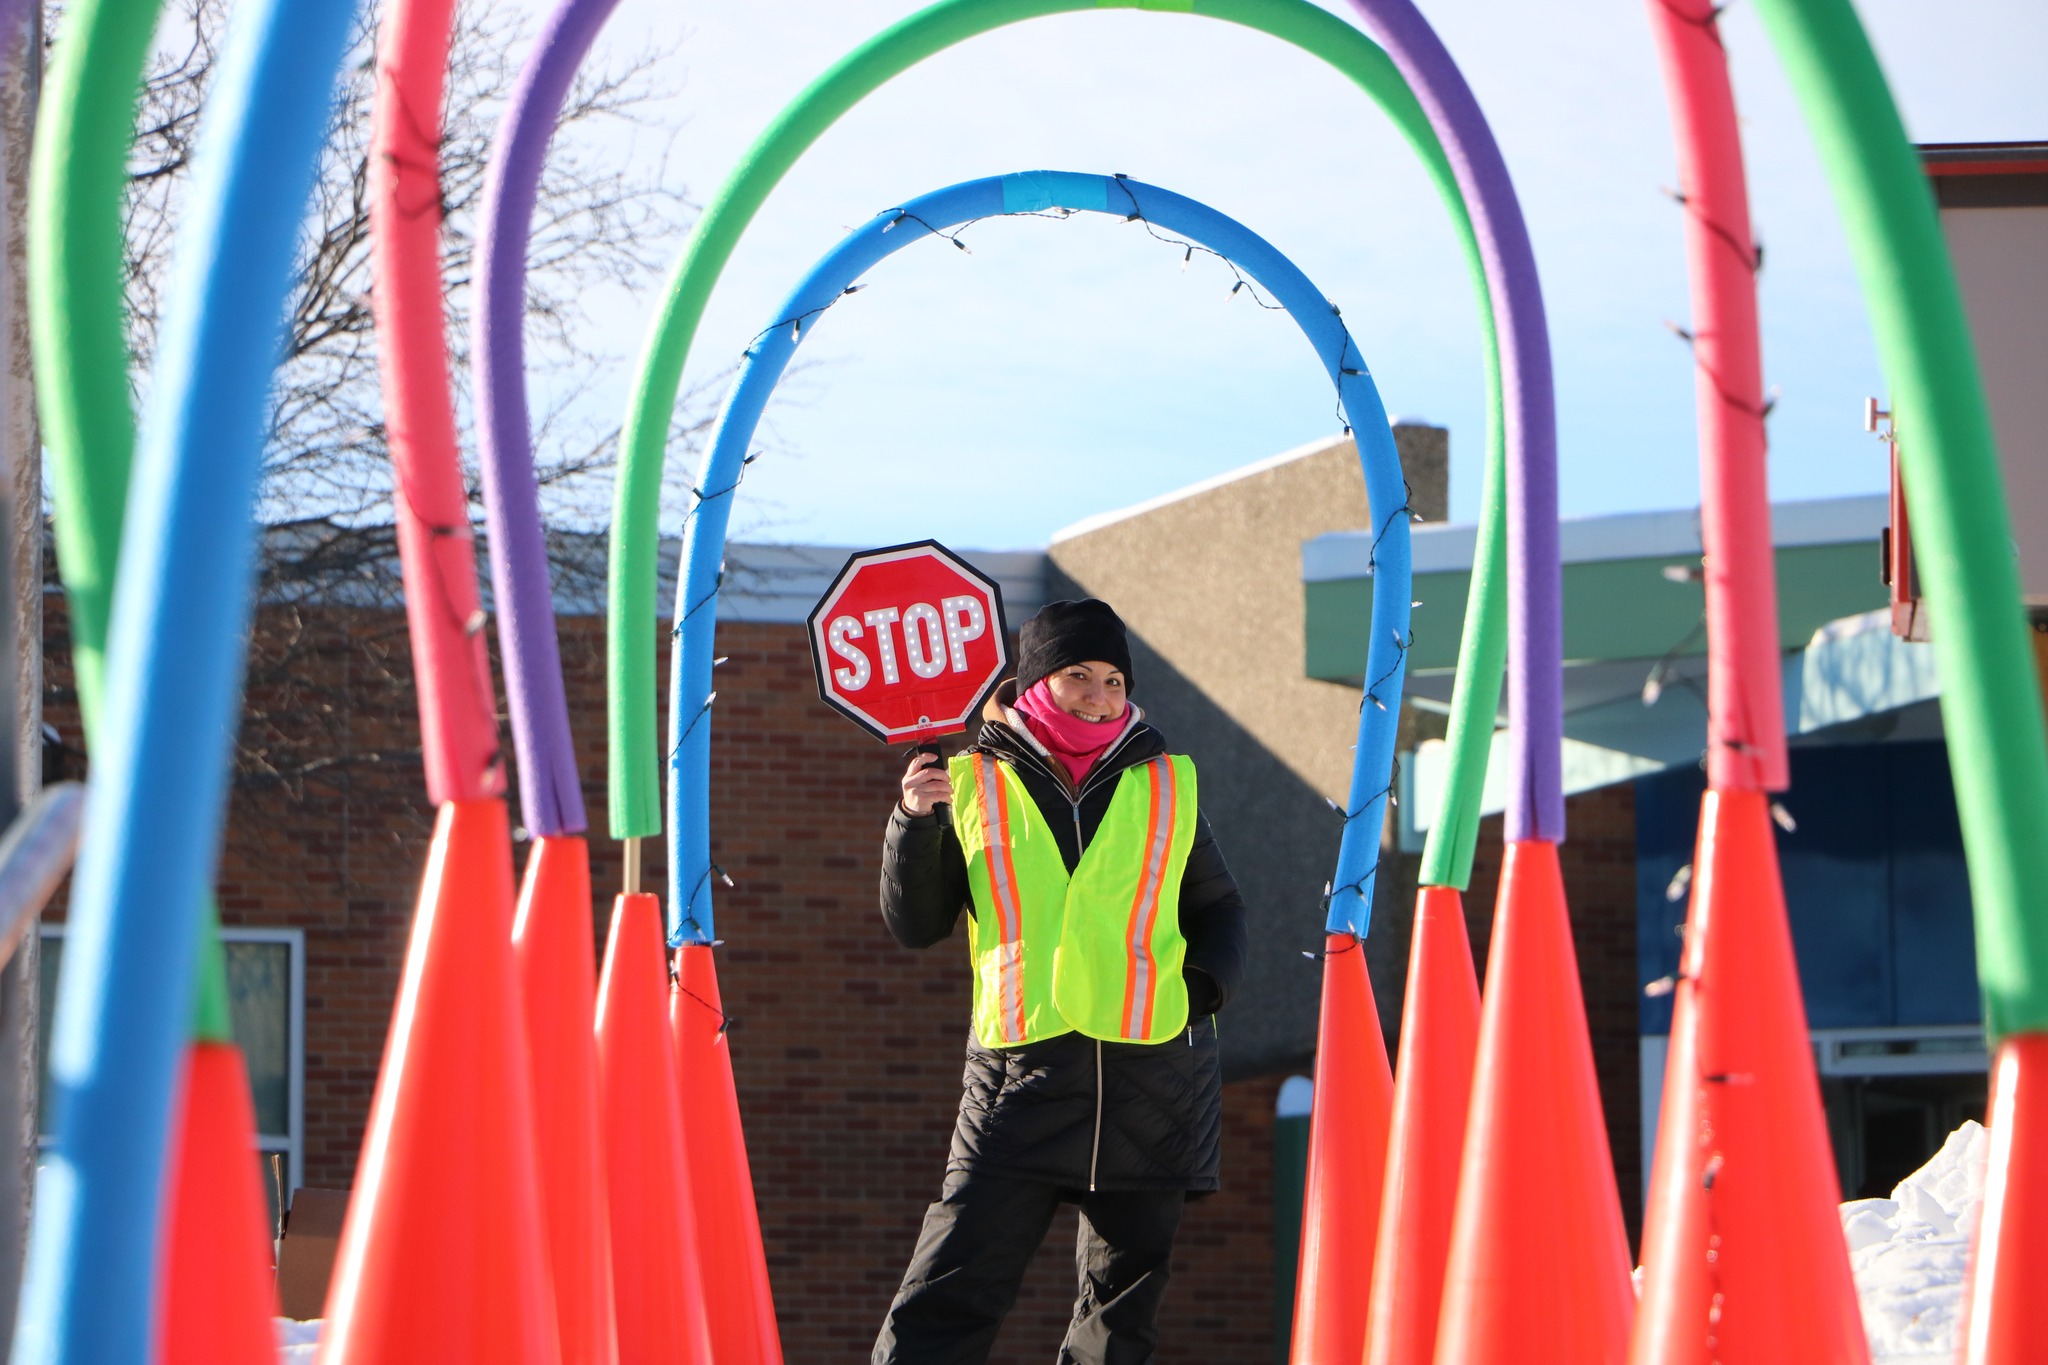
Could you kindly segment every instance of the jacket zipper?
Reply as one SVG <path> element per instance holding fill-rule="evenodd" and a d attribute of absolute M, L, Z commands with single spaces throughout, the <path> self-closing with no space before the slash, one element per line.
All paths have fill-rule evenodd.
<path fill-rule="evenodd" d="M 1095 1039 L 1096 1100 L 1091 1151 L 1088 1189 L 1092 1193 L 1097 1191 L 1097 1183 L 1104 1105 L 1103 1045 L 1101 1039 Z M 1069 800 L 1077 848 L 1076 866 L 1085 852 L 1085 844 L 1080 817 L 1082 799 L 1092 787 L 1085 782 Z M 1133 726 L 1097 763 L 1098 768 L 1137 731 Z M 1057 778 L 1048 765 L 1039 760 L 1036 754 L 1030 754 L 1040 767 Z"/>
<path fill-rule="evenodd" d="M 1104 1098 L 1103 1052 L 1101 1039 L 1095 1041 L 1096 1063 L 1096 1106 L 1093 1141 L 1091 1152 L 1089 1187 L 1091 1193 L 1096 1192 Z"/>
<path fill-rule="evenodd" d="M 1089 1192 L 1096 1192 L 1104 1102 L 1103 1053 L 1101 1039 L 1095 1039 L 1096 1098 L 1089 1175 Z M 1080 817 L 1080 792 L 1070 802 L 1077 845 L 1077 865 L 1085 848 Z"/>

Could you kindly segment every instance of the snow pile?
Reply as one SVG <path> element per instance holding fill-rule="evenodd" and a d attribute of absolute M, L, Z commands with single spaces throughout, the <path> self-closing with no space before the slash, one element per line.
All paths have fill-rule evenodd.
<path fill-rule="evenodd" d="M 274 1320 L 280 1349 L 279 1354 L 280 1365 L 311 1365 L 314 1360 L 323 1320 L 318 1319 L 301 1321 L 281 1317 Z"/>
<path fill-rule="evenodd" d="M 1969 1246 L 1981 1214 L 1989 1136 L 1979 1124 L 1967 1120 L 1923 1167 L 1893 1188 L 1892 1198 L 1845 1202 L 1840 1210 L 1874 1365 L 1948 1365 L 1955 1358 L 1963 1284 Z"/>

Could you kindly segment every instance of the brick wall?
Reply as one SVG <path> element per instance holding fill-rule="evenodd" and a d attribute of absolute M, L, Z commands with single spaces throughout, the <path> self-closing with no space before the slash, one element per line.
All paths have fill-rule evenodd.
<path fill-rule="evenodd" d="M 897 760 L 816 700 L 803 633 L 796 625 L 721 625 L 713 855 L 739 883 L 718 896 L 721 988 L 736 1025 L 731 1044 L 784 1340 L 792 1364 L 863 1357 L 913 1244 L 925 1203 L 936 1194 L 958 1094 L 969 998 L 963 935 L 921 954 L 897 949 L 874 909 L 881 825 L 895 791 Z M 388 611 L 270 608 L 258 622 L 239 776 L 218 884 L 225 923 L 300 927 L 307 934 L 306 1184 L 339 1188 L 352 1180 L 434 814 L 424 799 L 402 618 Z M 1272 1360 L 1270 1129 L 1278 1075 L 1226 1086 L 1223 1192 L 1190 1206 L 1167 1303 L 1162 1359 L 1228 1365 Z M 1626 789 L 1575 800 L 1565 864 L 1624 1196 L 1636 1190 L 1632 802 Z M 591 618 L 562 622 L 563 659 L 593 836 L 592 935 L 600 941 L 621 864 L 605 829 L 603 623 Z M 1072 1212 L 1057 1222 L 1029 1275 L 995 1360 L 1040 1362 L 1051 1353 L 1072 1304 Z M 50 600 L 48 715 L 71 748 L 82 746 L 66 660 L 62 602 Z M 1498 822 L 1490 822 L 1471 896 L 1474 941 L 1482 953 L 1499 847 Z M 666 891 L 660 847 L 649 846 L 648 884 Z"/>
<path fill-rule="evenodd" d="M 874 908 L 881 826 L 895 793 L 896 759 L 817 701 L 801 627 L 729 624 L 721 627 L 713 855 L 739 883 L 718 897 L 721 988 L 736 1025 L 731 1044 L 785 1345 L 792 1363 L 863 1358 L 913 1245 L 925 1203 L 937 1194 L 958 1095 L 969 999 L 963 934 L 922 954 L 897 949 Z M 300 927 L 307 936 L 305 1183 L 343 1188 L 352 1181 L 434 815 L 424 798 L 402 620 L 393 612 L 268 609 L 258 626 L 244 734 L 246 757 L 234 797 L 218 887 L 224 923 Z M 1223 1363 L 1271 1360 L 1269 1130 L 1278 1077 L 1227 1088 L 1224 1191 L 1190 1209 L 1169 1304 L 1165 1358 Z M 594 838 L 593 935 L 600 940 L 621 864 L 605 829 L 603 626 L 598 620 L 562 622 L 564 665 Z M 1058 1222 L 1028 1278 L 996 1360 L 1043 1361 L 1060 1335 L 1072 1301 L 1072 1212 Z M 70 750 L 82 751 L 60 599 L 51 599 L 47 713 Z M 665 889 L 662 854 L 649 846 L 649 885 Z"/>
<path fill-rule="evenodd" d="M 719 629 L 718 740 L 713 749 L 713 856 L 739 883 L 718 897 L 721 984 L 728 1011 L 743 1021 L 730 1037 L 784 1340 L 792 1361 L 845 1360 L 865 1354 L 912 1248 L 925 1205 L 937 1192 L 958 1098 L 970 994 L 964 931 L 920 954 L 895 947 L 874 908 L 882 822 L 897 790 L 898 759 L 818 701 L 804 633 L 793 626 L 726 624 Z M 1226 1102 L 1225 1192 L 1192 1206 L 1182 1237 L 1161 1356 L 1172 1361 L 1263 1362 L 1272 1359 L 1270 1125 L 1278 1078 L 1232 1084 Z M 1074 1221 L 1071 1210 L 1056 1223 L 1026 1281 L 994 1359 L 1033 1363 L 1048 1358 L 1072 1310 Z"/>

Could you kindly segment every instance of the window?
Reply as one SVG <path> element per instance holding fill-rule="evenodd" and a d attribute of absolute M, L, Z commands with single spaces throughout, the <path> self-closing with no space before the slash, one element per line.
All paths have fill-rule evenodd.
<path fill-rule="evenodd" d="M 274 1205 L 279 1196 L 268 1173 L 269 1157 L 280 1157 L 286 1194 L 303 1184 L 303 1093 L 304 933 L 296 929 L 224 927 L 221 932 L 226 958 L 234 1040 L 242 1050 L 250 1079 L 259 1150 L 265 1156 L 265 1186 Z M 42 931 L 39 1061 L 46 1094 L 48 1083 L 48 1048 L 64 942 L 63 925 L 44 925 Z M 42 1110 L 42 1139 L 50 1138 L 48 1106 Z"/>
<path fill-rule="evenodd" d="M 1926 1025 L 1889 1028 L 1824 1028 L 1809 1031 L 1843 1199 L 1887 1197 L 1894 1185 L 1926 1163 L 1965 1119 L 1984 1122 L 1988 1101 L 1989 1061 L 1983 1029 L 1976 1025 Z M 1665 1034 L 1641 1037 L 1642 1161 L 1645 1198 L 1649 1191 L 1669 1041 Z"/>
<path fill-rule="evenodd" d="M 1812 1033 L 1821 1088 L 1844 1199 L 1888 1197 L 1894 1185 L 1925 1163 L 1964 1120 L 1984 1121 L 1988 1102 L 1989 1060 L 1983 1030 L 1976 1026 L 1923 1026 L 1916 1028 L 1815 1029 Z"/>

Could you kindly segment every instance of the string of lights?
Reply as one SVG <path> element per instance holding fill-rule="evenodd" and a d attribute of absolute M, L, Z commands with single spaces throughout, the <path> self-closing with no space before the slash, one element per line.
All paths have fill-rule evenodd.
<path fill-rule="evenodd" d="M 702 931 L 705 925 L 694 914 L 700 898 L 714 876 L 729 888 L 737 887 L 734 880 L 717 862 L 710 862 L 692 889 L 682 909 L 679 920 L 679 929 L 686 927 Z M 709 709 L 712 699 L 708 698 L 699 716 Z"/>
<path fill-rule="evenodd" d="M 1405 640 L 1398 632 L 1390 632 L 1394 641 L 1397 653 L 1395 662 L 1388 666 L 1367 688 L 1360 704 L 1361 713 L 1366 702 L 1370 702 L 1382 712 L 1387 710 L 1386 702 L 1377 694 L 1379 686 L 1399 674 L 1404 666 L 1406 655 L 1413 646 L 1415 636 L 1412 626 Z"/>
<path fill-rule="evenodd" d="M 1126 196 L 1132 206 L 1123 221 L 1139 223 L 1156 241 L 1181 249 L 1183 271 L 1198 252 L 1223 264 L 1234 275 L 1230 298 L 1245 290 L 1259 307 L 1272 311 L 1288 311 L 1284 305 L 1268 301 L 1255 283 L 1228 255 L 1182 237 L 1161 232 L 1146 215 L 1126 174 L 1118 172 L 1110 178 Z M 868 288 L 869 281 L 859 281 L 847 286 L 825 303 L 779 319 L 755 334 L 742 351 L 743 358 L 754 358 L 761 342 L 787 327 L 792 343 L 801 341 L 805 324 L 836 306 L 847 297 Z M 961 251 L 973 254 L 961 235 L 987 218 L 975 217 L 949 229 L 939 229 L 919 215 L 899 207 L 880 231 L 887 233 L 906 220 L 924 228 L 928 235 L 948 241 Z M 1354 344 L 1347 328 L 1340 328 L 1340 351 L 1333 369 L 1342 377 L 1369 376 L 1362 357 L 1353 365 Z M 686 520 L 705 502 L 734 493 L 744 477 L 744 467 L 760 457 L 757 451 L 744 461 L 742 476 L 726 488 L 710 495 L 691 490 L 694 502 Z M 1049 210 L 1022 210 L 996 216 L 1033 217 L 1065 221 L 1077 215 L 1073 209 L 1059 207 Z M 1339 391 L 1337 415 L 1345 435 L 1353 433 Z M 1341 309 L 1332 303 L 1331 315 L 1341 318 Z M 1412 501 L 1412 487 L 1405 492 Z"/>
<path fill-rule="evenodd" d="M 1335 367 L 1340 376 L 1340 386 L 1342 377 L 1366 377 L 1370 373 L 1365 369 L 1362 356 L 1356 366 L 1347 365 L 1346 361 L 1350 356 L 1353 343 L 1348 327 L 1340 327 L 1341 340 L 1339 353 Z M 1344 435 L 1351 436 L 1353 432 L 1340 388 L 1337 402 L 1336 413 Z M 1412 488 L 1405 488 L 1407 482 L 1404 474 L 1405 502 L 1412 499 Z M 1341 310 L 1334 303 L 1331 307 L 1332 315 L 1341 318 Z"/>
<path fill-rule="evenodd" d="M 488 614 L 479 606 L 464 614 L 458 609 L 439 554 L 424 555 L 425 571 L 433 584 L 426 595 L 449 622 L 466 638 L 473 639 L 482 633 L 488 622 Z M 432 540 L 464 539 L 474 544 L 475 530 L 469 523 L 443 523 L 424 516 L 413 501 L 405 479 L 393 480 L 394 495 L 412 521 L 424 528 Z M 458 670 L 468 677 L 477 714 L 495 715 L 496 701 L 488 671 L 471 668 Z M 503 769 L 503 747 L 493 726 L 493 742 L 485 761 L 485 773 L 495 782 Z"/>
<path fill-rule="evenodd" d="M 1677 660 L 1687 652 L 1706 630 L 1707 618 L 1703 608 L 1701 615 L 1689 631 L 1656 662 L 1649 671 L 1641 692 L 1642 704 L 1647 708 L 1655 705 L 1661 697 L 1666 682 L 1671 679 Z M 1693 679 L 1679 674 L 1679 681 L 1697 695 L 1704 705 L 1706 700 Z"/>
<path fill-rule="evenodd" d="M 720 1019 L 717 1036 L 722 1037 L 740 1024 L 740 1019 L 682 984 L 672 963 L 670 969 L 671 987 Z M 722 946 L 724 940 L 714 940 L 709 946 Z"/>
<path fill-rule="evenodd" d="M 904 221 L 912 221 L 925 228 L 929 235 L 948 241 L 959 250 L 971 254 L 971 250 L 961 238 L 962 233 L 984 220 L 980 218 L 970 219 L 949 230 L 941 230 L 917 215 L 899 207 L 895 212 L 895 217 L 880 230 L 885 234 Z"/>
<path fill-rule="evenodd" d="M 1675 903 L 1683 899 L 1687 892 L 1693 875 L 1692 865 L 1688 863 L 1679 868 L 1667 884 L 1665 895 L 1667 903 Z M 1685 931 L 1682 924 L 1676 927 L 1676 931 L 1682 938 Z"/>
<path fill-rule="evenodd" d="M 1377 859 L 1357 879 L 1342 886 L 1331 886 L 1329 882 L 1319 904 L 1326 915 L 1339 896 L 1349 894 L 1363 896 L 1367 890 L 1375 886 L 1380 863 Z M 1370 809 L 1373 803 L 1369 802 L 1366 809 Z"/>
<path fill-rule="evenodd" d="M 1267 301 L 1251 278 L 1245 275 L 1235 262 L 1225 254 L 1181 237 L 1160 232 L 1145 214 L 1126 175 L 1118 172 L 1112 179 L 1130 201 L 1131 210 L 1124 221 L 1139 223 L 1152 238 L 1165 244 L 1183 249 L 1182 270 L 1186 270 L 1197 252 L 1221 262 L 1233 273 L 1234 282 L 1228 296 L 1234 297 L 1241 291 L 1249 289 L 1249 296 L 1259 307 L 1272 311 L 1287 311 L 1284 305 Z M 1333 369 L 1341 376 L 1367 376 L 1362 356 L 1356 366 L 1346 364 L 1352 353 L 1353 341 L 1347 328 L 1340 328 L 1340 351 Z M 1344 435 L 1349 436 L 1353 431 L 1340 389 L 1337 396 L 1335 413 Z M 1342 318 L 1341 309 L 1333 303 L 1330 308 L 1332 316 Z"/>
<path fill-rule="evenodd" d="M 1700 1065 L 1696 1048 L 1694 1060 L 1700 1092 L 1698 1105 L 1699 1115 L 1696 1140 L 1697 1149 L 1707 1154 L 1700 1176 L 1704 1217 L 1706 1225 L 1705 1256 L 1710 1291 L 1704 1325 L 1708 1359 L 1718 1361 L 1718 1326 L 1723 1314 L 1725 1296 L 1719 1276 L 1721 1239 L 1716 1212 L 1716 1190 L 1719 1176 L 1725 1164 L 1725 1154 L 1719 1147 L 1713 1116 L 1713 1097 L 1718 1089 L 1729 1084 L 1746 1084 L 1752 1078 L 1734 1073 L 1709 1073 Z"/>
<path fill-rule="evenodd" d="M 676 738 L 669 753 L 669 758 L 672 765 L 679 755 L 684 744 L 696 727 L 710 711 L 716 699 L 718 693 L 714 690 L 707 695 L 690 721 Z"/>
<path fill-rule="evenodd" d="M 1261 309 L 1286 312 L 1285 306 L 1267 300 L 1254 282 L 1227 255 L 1181 237 L 1160 232 L 1144 212 L 1127 176 L 1117 173 L 1112 179 L 1130 201 L 1131 209 L 1123 221 L 1139 223 L 1154 240 L 1182 249 L 1184 270 L 1196 252 L 1219 261 L 1233 273 L 1232 297 L 1244 290 Z M 742 350 L 743 358 L 755 358 L 762 342 L 787 328 L 792 343 L 800 343 L 807 324 L 869 285 L 869 281 L 856 281 L 823 304 L 780 318 L 755 334 Z M 973 254 L 961 235 L 986 218 L 974 217 L 950 229 L 940 229 L 915 213 L 898 207 L 880 231 L 887 233 L 906 220 L 923 228 L 928 235 L 948 241 L 961 251 Z M 1356 365 L 1347 364 L 1354 351 L 1348 329 L 1339 329 L 1343 337 L 1335 369 L 1343 376 L 1369 375 L 1361 357 Z M 692 488 L 693 505 L 684 520 L 694 517 L 703 504 L 734 493 L 744 478 L 744 468 L 760 457 L 757 451 L 743 462 L 742 475 L 726 488 L 707 495 Z M 1048 210 L 1029 210 L 997 215 L 1004 217 L 1033 217 L 1064 221 L 1076 216 L 1073 209 L 1061 207 Z M 1339 394 L 1337 414 L 1346 436 L 1352 431 Z M 1341 318 L 1341 310 L 1332 304 L 1331 313 Z M 694 614 L 701 604 L 692 605 L 689 614 Z"/>
<path fill-rule="evenodd" d="M 1361 714 L 1368 701 L 1383 713 L 1389 709 L 1378 691 L 1380 686 L 1400 674 L 1415 640 L 1412 623 L 1406 638 L 1398 631 L 1389 631 L 1396 650 L 1396 659 L 1365 687 L 1359 703 Z M 1328 802 L 1332 810 L 1343 814 L 1343 837 L 1348 837 L 1351 824 L 1372 812 L 1383 797 L 1391 808 L 1398 808 L 1398 789 L 1401 771 L 1399 751 L 1392 756 L 1388 785 L 1373 794 L 1356 810 L 1346 810 L 1333 801 Z M 1412 507 L 1413 489 L 1403 474 L 1404 501 L 1383 519 L 1368 550 L 1368 570 L 1376 570 L 1379 546 L 1404 515 L 1414 521 L 1423 520 Z M 1358 878 L 1342 887 L 1333 887 L 1327 882 L 1320 905 L 1326 916 L 1338 895 L 1348 893 L 1363 896 L 1375 883 L 1380 864 L 1377 858 Z M 1324 955 L 1308 951 L 1304 956 L 1319 959 Z M 1411 601 L 1411 609 L 1421 606 L 1420 601 Z"/>
<path fill-rule="evenodd" d="M 726 572 L 722 569 L 716 574 L 711 588 L 696 601 L 690 604 L 671 628 L 671 639 L 679 637 L 690 619 L 716 600 Z"/>
<path fill-rule="evenodd" d="M 1389 512 L 1368 548 L 1368 573 L 1376 571 L 1378 550 L 1386 535 L 1390 533 L 1400 516 L 1406 513 L 1411 522 L 1418 523 L 1425 519 L 1413 507 L 1413 488 L 1403 472 L 1404 502 Z"/>
<path fill-rule="evenodd" d="M 1696 367 L 1705 373 L 1723 404 L 1759 421 L 1764 421 L 1772 414 L 1779 400 L 1779 391 L 1774 387 L 1762 404 L 1753 404 L 1731 393 L 1717 372 L 1698 356 L 1697 337 L 1693 332 L 1677 323 L 1667 319 L 1664 326 L 1694 351 Z"/>
<path fill-rule="evenodd" d="M 1189 269 L 1197 252 L 1220 263 L 1233 276 L 1226 298 L 1244 293 L 1263 311 L 1293 312 L 1276 301 L 1229 255 L 1155 224 L 1140 199 L 1141 186 L 1121 173 L 1108 178 L 1129 204 L 1122 221 L 1137 224 L 1154 240 L 1179 252 L 1182 271 Z M 1041 217 L 1063 222 L 1077 215 L 1073 208 L 1055 207 L 982 215 L 943 230 L 916 213 L 901 207 L 883 212 L 880 231 L 887 234 L 907 222 L 971 255 L 963 234 L 989 217 Z M 800 344 L 814 320 L 869 284 L 862 280 L 845 287 L 824 302 L 780 318 L 754 335 L 743 352 L 748 362 L 766 359 L 768 339 L 786 333 L 790 345 Z M 1342 388 L 1348 380 L 1370 380 L 1370 373 L 1350 334 L 1340 321 L 1335 362 L 1326 364 L 1336 395 L 1336 415 L 1345 435 L 1354 435 Z M 1368 702 L 1385 714 L 1390 706 L 1380 690 L 1402 673 L 1415 637 L 1411 629 L 1389 631 L 1396 651 L 1392 663 L 1380 669 L 1363 692 L 1359 705 L 1361 713 Z M 1413 490 L 1403 477 L 1403 502 L 1382 517 L 1369 550 L 1369 561 L 1376 567 L 1380 548 L 1404 515 L 1416 522 L 1422 519 L 1413 508 Z M 1394 756 L 1389 784 L 1371 797 L 1359 811 L 1345 813 L 1346 826 L 1378 808 L 1382 797 L 1391 805 L 1398 804 L 1399 758 Z M 706 494 L 693 491 L 685 522 L 716 501 L 733 495 L 758 452 L 749 456 L 731 485 Z M 694 915 L 710 885 L 712 872 L 706 871 L 691 890 L 679 921 L 682 929 L 703 932 L 703 922 Z M 712 691 L 675 737 L 670 753 L 672 764 L 710 712 L 717 693 Z M 676 622 L 676 632 L 718 599 L 725 578 L 722 570 L 706 593 L 688 605 Z M 1377 875 L 1378 860 L 1357 880 L 1340 891 L 1364 893 Z M 1342 319 L 1341 309 L 1323 299 L 1332 318 Z M 1339 891 L 1326 887 L 1324 909 Z"/>
<path fill-rule="evenodd" d="M 1704 227 L 1725 244 L 1750 271 L 1754 275 L 1761 275 L 1764 257 L 1762 243 L 1756 242 L 1746 245 L 1726 227 L 1697 209 L 1691 197 L 1681 191 L 1668 187 L 1660 187 L 1661 192 L 1682 207 Z"/>
<path fill-rule="evenodd" d="M 868 288 L 867 282 L 861 281 L 847 286 L 830 301 L 797 314 L 780 319 L 758 332 L 742 350 L 743 357 L 753 358 L 760 343 L 786 327 L 790 329 L 792 342 L 800 342 L 804 323 L 826 312 L 845 298 Z"/>
<path fill-rule="evenodd" d="M 1361 714 L 1368 701 L 1384 714 L 1388 707 L 1379 693 L 1380 686 L 1401 673 L 1405 666 L 1406 656 L 1414 645 L 1415 635 L 1412 625 L 1405 639 L 1398 631 L 1390 631 L 1396 650 L 1396 660 L 1367 684 L 1359 704 Z M 1395 751 L 1392 761 L 1388 785 L 1368 799 L 1357 811 L 1343 811 L 1346 834 L 1353 821 L 1364 817 L 1376 807 L 1381 798 L 1385 798 L 1390 808 L 1397 808 L 1401 766 L 1399 752 Z M 1368 551 L 1368 570 L 1376 570 L 1378 547 L 1405 513 L 1413 522 L 1423 520 L 1412 508 L 1413 491 L 1404 474 L 1404 502 L 1384 519 Z M 1379 863 L 1377 859 L 1357 880 L 1338 889 L 1326 884 L 1320 907 L 1327 915 L 1338 893 L 1362 894 L 1376 882 Z M 1411 609 L 1420 606 L 1421 602 L 1411 601 Z M 1344 809 L 1331 802 L 1332 810 Z"/>
<path fill-rule="evenodd" d="M 1364 944 L 1362 939 L 1354 934 L 1345 934 L 1343 943 L 1338 948 L 1319 950 L 1302 950 L 1301 956 L 1309 961 L 1321 962 L 1353 952 L 1362 951 Z M 1325 902 L 1329 899 L 1326 888 Z"/>
<path fill-rule="evenodd" d="M 1221 262 L 1232 272 L 1235 281 L 1229 293 L 1232 298 L 1241 291 L 1248 290 L 1250 298 L 1261 308 L 1273 311 L 1287 311 L 1284 305 L 1267 301 L 1254 281 L 1243 273 L 1236 263 L 1224 254 L 1189 240 L 1160 232 L 1144 212 L 1126 174 L 1119 172 L 1113 175 L 1112 182 L 1118 186 L 1130 201 L 1131 211 L 1124 220 L 1140 224 L 1151 237 L 1165 244 L 1183 249 L 1182 269 L 1186 269 L 1195 254 L 1200 253 Z"/>
<path fill-rule="evenodd" d="M 1384 798 L 1389 808 L 1399 808 L 1398 792 L 1402 769 L 1399 755 L 1397 751 L 1392 761 L 1388 784 L 1370 796 L 1355 810 L 1347 810 L 1336 802 L 1326 799 L 1329 808 L 1343 816 L 1342 826 L 1346 832 L 1354 821 L 1364 818 L 1376 810 Z M 1327 881 L 1319 905 L 1326 916 L 1339 896 L 1350 894 L 1362 896 L 1375 886 L 1381 863 L 1376 859 L 1354 880 L 1339 887 Z M 1320 960 L 1328 954 L 1304 950 L 1304 957 Z M 1404 656 L 1409 645 L 1401 645 Z"/>
<path fill-rule="evenodd" d="M 1667 12 L 1679 22 L 1699 29 L 1708 34 L 1717 47 L 1725 49 L 1718 26 L 1719 19 L 1731 6 L 1732 2 L 1712 6 L 1703 16 L 1686 13 L 1670 0 L 1659 0 Z"/>

